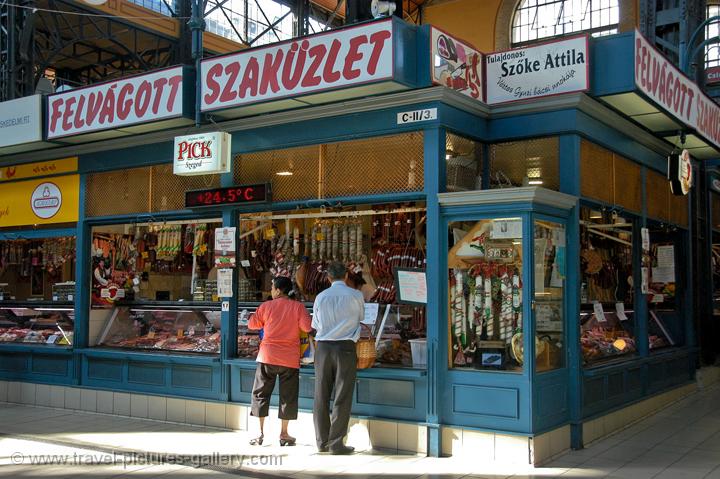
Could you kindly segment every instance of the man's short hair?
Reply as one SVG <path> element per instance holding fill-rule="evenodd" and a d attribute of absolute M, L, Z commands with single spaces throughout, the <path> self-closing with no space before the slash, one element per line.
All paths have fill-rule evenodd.
<path fill-rule="evenodd" d="M 328 275 L 331 280 L 343 280 L 345 276 L 346 272 L 346 267 L 344 263 L 340 262 L 331 262 L 328 267 Z"/>

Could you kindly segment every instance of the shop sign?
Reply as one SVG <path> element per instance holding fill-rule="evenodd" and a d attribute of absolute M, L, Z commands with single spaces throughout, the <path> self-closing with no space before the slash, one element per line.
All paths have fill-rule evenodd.
<path fill-rule="evenodd" d="M 430 108 L 428 109 L 416 110 L 398 113 L 397 116 L 397 125 L 403 124 L 435 120 L 437 119 L 437 108 Z"/>
<path fill-rule="evenodd" d="M 720 82 L 720 67 L 713 67 L 705 69 L 705 74 L 706 84 L 712 84 Z"/>
<path fill-rule="evenodd" d="M 680 196 L 687 195 L 693 184 L 693 172 L 690 154 L 688 150 L 683 150 L 681 154 L 674 153 L 668 156 L 668 177 L 673 195 Z"/>
<path fill-rule="evenodd" d="M 48 99 L 47 114 L 47 137 L 50 139 L 110 129 L 182 116 L 183 112 L 183 67 L 179 66 L 151 73 L 93 85 L 88 87 L 51 95 Z"/>
<path fill-rule="evenodd" d="M 211 174 L 226 173 L 230 172 L 230 153 L 231 135 L 226 132 L 214 132 L 212 133 L 203 133 L 179 137 L 175 137 L 174 148 L 174 166 L 173 171 L 175 175 L 185 176 Z"/>
<path fill-rule="evenodd" d="M 530 47 L 489 54 L 485 56 L 487 93 L 485 98 L 488 105 L 588 90 L 589 83 L 588 37 L 584 35 L 564 40 L 550 42 Z"/>
<path fill-rule="evenodd" d="M 483 87 L 482 80 L 483 54 L 467 44 L 436 28 L 431 26 L 431 54 L 432 66 L 431 73 L 433 83 L 451 88 L 475 99 L 482 100 Z"/>
<path fill-rule="evenodd" d="M 27 143 L 41 141 L 42 137 L 42 95 L 34 95 L 0 103 L 0 147 L 3 147 Z"/>
<path fill-rule="evenodd" d="M 78 157 L 67 158 L 49 161 L 8 166 L 0 168 L 0 182 L 54 175 L 65 173 L 69 173 L 77 171 L 78 165 Z"/>
<path fill-rule="evenodd" d="M 254 185 L 241 185 L 229 187 L 224 187 L 201 190 L 195 190 L 186 192 L 185 199 L 185 208 L 191 208 L 242 204 L 261 203 L 266 202 L 270 200 L 270 188 L 269 184 L 258 184 Z"/>
<path fill-rule="evenodd" d="M 698 86 L 684 75 L 658 51 L 636 30 L 635 35 L 635 83 L 637 88 L 670 114 L 687 125 L 695 129 L 714 145 L 720 148 L 720 107 L 702 92 Z"/>
<path fill-rule="evenodd" d="M 215 228 L 214 260 L 215 266 L 221 268 L 234 268 L 236 264 L 236 256 L 235 252 L 236 248 L 236 228 L 234 227 Z"/>
<path fill-rule="evenodd" d="M 389 19 L 335 31 L 306 37 L 262 48 L 250 49 L 236 53 L 202 61 L 201 68 L 201 111 L 210 111 L 328 90 L 364 84 L 392 78 L 394 69 L 393 42 L 393 21 Z"/>
<path fill-rule="evenodd" d="M 38 224 L 67 223 L 78 222 L 79 198 L 79 175 L 68 175 L 54 177 L 50 179 L 38 179 L 4 183 L 0 187 L 0 227 L 7 227 Z"/>

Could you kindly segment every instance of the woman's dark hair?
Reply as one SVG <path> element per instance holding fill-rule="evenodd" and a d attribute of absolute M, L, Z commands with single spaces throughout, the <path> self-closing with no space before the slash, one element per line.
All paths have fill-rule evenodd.
<path fill-rule="evenodd" d="M 283 276 L 278 276 L 273 279 L 273 286 L 284 294 L 290 296 L 293 288 L 293 285 L 291 279 Z"/>

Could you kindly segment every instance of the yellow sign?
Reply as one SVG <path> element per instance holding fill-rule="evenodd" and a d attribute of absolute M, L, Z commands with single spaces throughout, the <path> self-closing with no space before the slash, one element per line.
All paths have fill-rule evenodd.
<path fill-rule="evenodd" d="M 79 213 L 79 175 L 67 175 L 49 178 L 14 182 L 0 185 L 0 227 L 6 227 L 27 225 L 77 222 Z"/>
<path fill-rule="evenodd" d="M 67 158 L 43 162 L 0 167 L 0 182 L 30 178 L 35 178 L 44 176 L 75 172 L 78 168 L 78 157 Z"/>

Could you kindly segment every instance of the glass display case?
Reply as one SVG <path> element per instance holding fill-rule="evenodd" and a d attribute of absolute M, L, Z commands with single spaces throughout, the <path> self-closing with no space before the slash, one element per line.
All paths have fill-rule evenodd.
<path fill-rule="evenodd" d="M 612 311 L 605 311 L 599 303 L 593 306 L 592 310 L 586 309 L 580 312 L 581 338 L 581 348 L 584 365 L 590 365 L 621 356 L 630 355 L 638 351 L 632 327 L 633 311 L 624 309 L 618 306 Z"/>
<path fill-rule="evenodd" d="M 95 343 L 96 347 L 192 353 L 218 354 L 220 350 L 220 307 L 215 303 L 198 304 L 136 303 L 137 304 L 119 305 L 111 309 L 104 310 L 109 316 L 99 333 Z"/>
<path fill-rule="evenodd" d="M 458 221 L 449 224 L 448 280 L 449 304 L 449 357 L 450 367 L 496 370 L 521 371 L 523 362 L 522 349 L 522 313 L 523 309 L 522 218 L 504 218 L 473 221 Z"/>
<path fill-rule="evenodd" d="M 74 309 L 72 303 L 39 302 L 31 304 L 25 303 L 19 303 L 3 302 L 0 306 L 0 344 L 13 343 L 18 343 L 38 345 L 51 345 L 68 347 L 72 346 L 74 325 Z"/>

